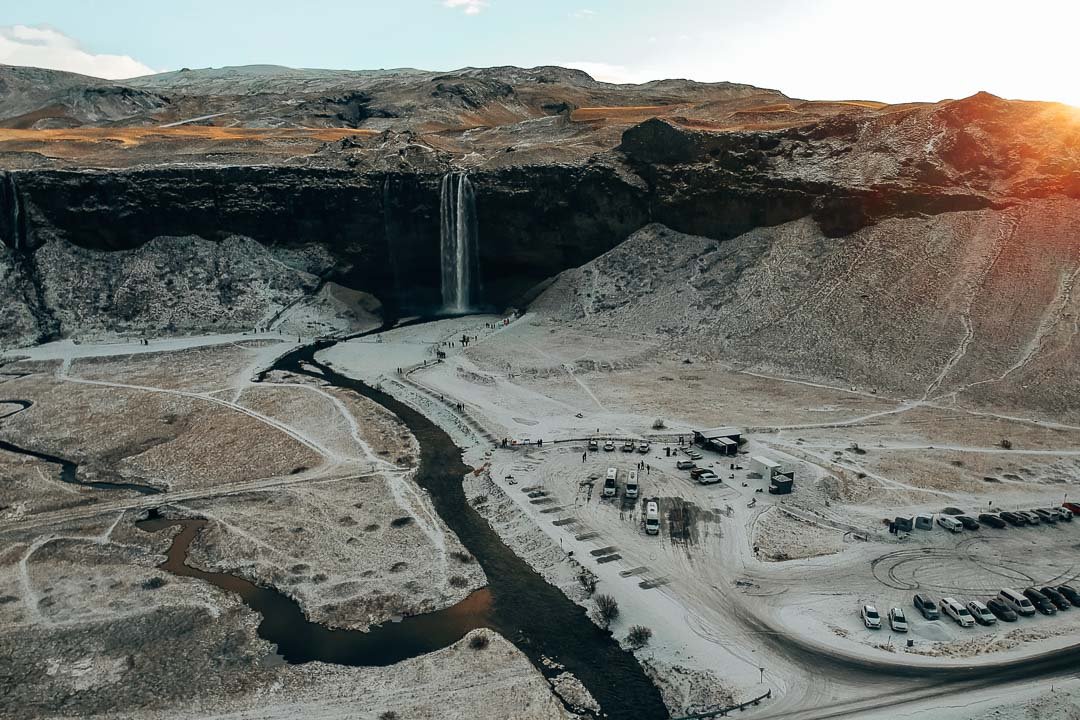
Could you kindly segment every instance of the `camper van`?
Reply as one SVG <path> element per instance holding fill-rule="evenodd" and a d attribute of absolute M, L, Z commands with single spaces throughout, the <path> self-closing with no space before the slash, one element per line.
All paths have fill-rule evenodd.
<path fill-rule="evenodd" d="M 653 498 L 646 501 L 645 518 L 645 525 L 646 533 L 650 535 L 658 535 L 660 528 L 658 502 L 658 498 Z"/>
<path fill-rule="evenodd" d="M 1006 588 L 1000 591 L 998 597 L 1010 608 L 1018 614 L 1022 616 L 1031 616 L 1036 613 L 1036 609 L 1030 600 L 1022 594 L 1015 590 Z"/>
<path fill-rule="evenodd" d="M 937 521 L 940 526 L 954 533 L 960 533 L 963 529 L 963 525 L 955 517 L 948 515 L 942 514 L 937 516 Z"/>
<path fill-rule="evenodd" d="M 617 493 L 617 479 L 618 473 L 617 469 L 613 467 L 609 467 L 606 473 L 605 482 L 602 493 L 602 497 L 614 497 Z"/>
<path fill-rule="evenodd" d="M 625 494 L 625 498 L 637 498 L 639 490 L 638 479 L 638 471 L 635 469 L 631 469 L 628 473 L 626 481 Z"/>
<path fill-rule="evenodd" d="M 914 525 L 916 529 L 927 530 L 933 530 L 933 516 L 921 514 L 915 516 L 915 521 Z"/>

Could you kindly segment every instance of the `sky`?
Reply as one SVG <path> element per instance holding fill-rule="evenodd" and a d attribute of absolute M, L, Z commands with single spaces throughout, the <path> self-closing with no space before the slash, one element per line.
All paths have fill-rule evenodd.
<path fill-rule="evenodd" d="M 0 63 L 52 67 L 111 79 L 177 69 L 260 63 L 342 69 L 409 67 L 436 70 L 498 65 L 560 65 L 579 68 L 606 82 L 637 82 L 665 78 L 743 82 L 810 99 L 869 99 L 895 102 L 965 97 L 983 89 L 1006 98 L 1062 101 L 1080 107 L 1080 85 L 1074 77 L 1080 55 L 1073 49 L 1080 24 L 1079 0 L 933 0 L 662 0 L 321 0 L 315 4 L 294 0 L 189 0 L 172 4 L 129 0 L 35 0 L 0 4 Z"/>

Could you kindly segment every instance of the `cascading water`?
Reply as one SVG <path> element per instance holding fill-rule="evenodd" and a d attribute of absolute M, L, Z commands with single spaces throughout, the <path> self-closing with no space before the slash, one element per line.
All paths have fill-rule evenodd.
<path fill-rule="evenodd" d="M 18 250 L 22 245 L 22 215 L 21 198 L 14 174 L 6 173 L 7 188 L 4 194 L 9 205 L 7 218 L 10 225 L 9 238 L 5 238 L 13 249 Z"/>
<path fill-rule="evenodd" d="M 442 178 L 440 199 L 441 205 L 441 248 L 442 296 L 444 311 L 460 313 L 471 309 L 475 291 L 479 288 L 477 229 L 475 217 L 475 193 L 466 173 L 450 172 Z"/>

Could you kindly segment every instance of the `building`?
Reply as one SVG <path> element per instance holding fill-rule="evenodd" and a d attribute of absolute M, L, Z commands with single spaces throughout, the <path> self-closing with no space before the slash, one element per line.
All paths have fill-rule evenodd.
<path fill-rule="evenodd" d="M 694 443 L 724 455 L 736 455 L 741 437 L 741 431 L 732 427 L 721 427 L 704 430 L 695 430 L 693 434 Z"/>
<path fill-rule="evenodd" d="M 763 456 L 752 456 L 750 460 L 750 473 L 771 482 L 773 477 L 782 473 L 783 469 L 780 463 Z"/>

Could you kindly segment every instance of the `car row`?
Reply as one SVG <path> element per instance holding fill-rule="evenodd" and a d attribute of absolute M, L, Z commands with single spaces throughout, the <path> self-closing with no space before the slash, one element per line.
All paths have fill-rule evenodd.
<path fill-rule="evenodd" d="M 913 596 L 913 605 L 926 620 L 938 620 L 943 613 L 963 627 L 969 627 L 975 624 L 991 625 L 999 621 L 1014 622 L 1021 616 L 1031 616 L 1038 612 L 1047 615 L 1052 615 L 1059 611 L 1065 611 L 1073 607 L 1080 607 L 1080 592 L 1068 585 L 1030 587 L 1021 592 L 1006 588 L 985 603 L 977 600 L 972 600 L 964 604 L 951 597 L 941 597 L 940 604 L 928 595 L 921 593 Z"/>
<path fill-rule="evenodd" d="M 1076 514 L 1070 507 L 1071 503 L 1067 503 L 1060 507 L 1038 508 L 1026 510 L 986 512 L 976 515 L 940 513 L 936 517 L 936 523 L 944 529 L 956 533 L 966 530 L 978 530 L 985 526 L 997 529 L 1004 529 L 1010 525 L 1018 527 L 1027 525 L 1054 524 L 1061 522 L 1071 522 Z M 907 524 L 922 529 L 931 529 L 930 516 L 919 515 L 913 522 L 909 518 Z"/>
<path fill-rule="evenodd" d="M 632 440 L 625 440 L 622 446 L 623 452 L 632 452 L 636 451 L 642 454 L 646 454 L 650 451 L 651 447 L 649 443 L 645 441 L 636 442 Z M 612 452 L 616 450 L 616 444 L 614 440 L 606 440 L 603 445 L 603 450 L 607 452 Z M 587 450 L 596 452 L 599 448 L 599 441 L 596 439 L 590 439 L 587 443 Z"/>

